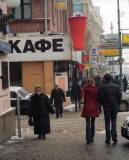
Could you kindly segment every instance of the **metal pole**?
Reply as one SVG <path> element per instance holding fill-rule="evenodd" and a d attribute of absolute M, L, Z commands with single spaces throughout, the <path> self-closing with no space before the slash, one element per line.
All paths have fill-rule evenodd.
<path fill-rule="evenodd" d="M 68 12 L 68 8 L 69 4 L 68 6 L 68 0 L 67 0 L 67 4 L 66 15 L 67 27 L 67 33 L 69 33 L 69 26 L 68 17 L 69 19 Z"/>
<path fill-rule="evenodd" d="M 120 86 L 122 89 L 122 54 L 121 41 L 121 37 L 120 24 L 120 11 L 119 4 L 119 0 L 117 0 L 118 10 L 118 27 L 119 41 L 119 50 L 120 64 Z"/>
<path fill-rule="evenodd" d="M 20 117 L 20 101 L 18 93 L 17 96 L 17 112 L 18 126 L 18 135 L 21 139 L 21 130 Z"/>
<path fill-rule="evenodd" d="M 47 36 L 47 0 L 44 0 L 44 16 L 45 28 L 45 36 Z"/>

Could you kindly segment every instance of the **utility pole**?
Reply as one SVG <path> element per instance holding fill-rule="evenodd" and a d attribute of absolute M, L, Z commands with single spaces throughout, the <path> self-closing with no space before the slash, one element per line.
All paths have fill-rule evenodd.
<path fill-rule="evenodd" d="M 118 30 L 119 44 L 119 51 L 120 65 L 120 86 L 122 89 L 122 54 L 121 41 L 121 37 L 120 24 L 120 10 L 119 6 L 120 8 L 119 4 L 119 0 L 117 0 L 118 10 Z"/>
<path fill-rule="evenodd" d="M 45 28 L 45 36 L 47 36 L 47 0 L 44 0 L 44 16 Z"/>
<path fill-rule="evenodd" d="M 114 57 L 112 55 L 112 72 L 114 72 Z M 111 32 L 112 35 L 113 33 L 113 25 L 111 21 L 111 28 L 110 26 Z"/>

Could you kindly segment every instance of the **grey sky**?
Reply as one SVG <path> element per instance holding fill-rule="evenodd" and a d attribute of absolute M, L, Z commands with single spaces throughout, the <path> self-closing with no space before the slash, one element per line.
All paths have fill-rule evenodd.
<path fill-rule="evenodd" d="M 110 33 L 111 33 L 110 26 L 111 26 L 111 22 L 113 23 L 114 29 L 113 28 L 114 33 L 117 33 L 118 32 L 118 28 L 117 21 L 118 21 L 117 14 L 117 0 L 92 0 L 94 6 L 100 6 L 100 9 L 103 20 L 103 25 L 105 32 L 105 34 Z M 120 22 L 121 20 L 121 29 L 127 29 L 127 28 L 129 29 L 129 4 L 129 0 L 119 0 L 120 4 L 120 9 L 121 17 Z M 128 31 L 122 31 L 122 32 L 126 33 L 124 32 L 129 32 L 129 31 L 128 29 Z"/>

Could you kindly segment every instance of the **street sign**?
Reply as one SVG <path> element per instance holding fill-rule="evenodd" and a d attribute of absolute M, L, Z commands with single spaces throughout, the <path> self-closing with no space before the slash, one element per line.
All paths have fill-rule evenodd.
<path fill-rule="evenodd" d="M 101 55 L 104 56 L 119 56 L 119 49 L 109 49 L 105 50 L 101 50 L 99 53 L 101 52 Z"/>
<path fill-rule="evenodd" d="M 129 34 L 123 34 L 122 38 L 123 42 L 123 48 L 129 48 Z"/>
<path fill-rule="evenodd" d="M 120 58 L 117 59 L 118 64 L 120 64 Z M 122 63 L 125 61 L 122 57 Z"/>
<path fill-rule="evenodd" d="M 119 38 L 118 40 L 118 34 L 107 34 L 105 35 L 101 35 L 100 40 L 101 38 L 101 42 L 115 42 L 113 41 L 118 42 Z"/>
<path fill-rule="evenodd" d="M 96 56 L 96 49 L 92 49 L 92 56 Z"/>
<path fill-rule="evenodd" d="M 108 65 L 117 65 L 118 61 L 116 60 L 112 61 L 108 61 Z"/>
<path fill-rule="evenodd" d="M 118 49 L 119 47 L 119 43 L 117 42 L 101 42 L 103 43 L 99 44 L 99 48 L 100 47 L 103 49 Z"/>

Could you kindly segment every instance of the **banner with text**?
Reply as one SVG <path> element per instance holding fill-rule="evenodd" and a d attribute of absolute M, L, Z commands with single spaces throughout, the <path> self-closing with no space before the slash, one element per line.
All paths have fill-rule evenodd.
<path fill-rule="evenodd" d="M 56 0 L 56 9 L 61 10 L 66 10 L 67 8 L 67 0 Z"/>

